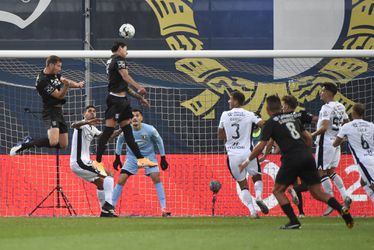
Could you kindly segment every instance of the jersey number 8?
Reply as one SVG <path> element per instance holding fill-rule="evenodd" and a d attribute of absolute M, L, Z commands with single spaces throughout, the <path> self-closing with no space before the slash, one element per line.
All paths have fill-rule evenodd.
<path fill-rule="evenodd" d="M 296 129 L 295 124 L 291 122 L 287 122 L 289 123 L 286 123 L 286 126 L 290 132 L 290 133 L 292 137 L 292 138 L 296 140 L 300 138 L 300 134 Z"/>

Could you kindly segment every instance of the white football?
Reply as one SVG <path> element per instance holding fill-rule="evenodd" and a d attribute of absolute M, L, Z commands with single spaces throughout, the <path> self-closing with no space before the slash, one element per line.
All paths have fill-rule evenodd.
<path fill-rule="evenodd" d="M 119 29 L 119 35 L 124 38 L 127 39 L 133 38 L 135 34 L 135 30 L 134 26 L 128 23 L 125 23 L 124 25 L 123 23 Z"/>

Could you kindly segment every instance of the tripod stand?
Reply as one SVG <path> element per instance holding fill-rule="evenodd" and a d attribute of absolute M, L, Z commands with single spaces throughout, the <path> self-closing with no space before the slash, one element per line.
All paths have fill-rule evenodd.
<path fill-rule="evenodd" d="M 57 149 L 56 147 L 56 185 L 42 201 L 29 213 L 30 217 L 37 209 L 42 208 L 67 208 L 68 211 L 71 217 L 73 215 L 77 215 L 75 211 L 64 192 L 63 192 L 62 188 L 60 184 L 60 161 L 59 156 L 60 156 L 58 147 Z M 57 192 L 57 204 L 52 206 L 42 206 L 43 203 L 51 196 L 52 196 L 55 191 Z M 39 112 L 32 111 L 28 108 L 24 108 L 25 113 L 29 113 L 34 117 L 38 119 L 38 117 L 34 114 L 37 113 L 41 113 Z M 61 205 L 61 197 L 66 205 Z"/>
<path fill-rule="evenodd" d="M 30 217 L 37 209 L 42 208 L 67 208 L 68 212 L 69 212 L 70 216 L 75 215 L 77 215 L 75 211 L 64 192 L 63 192 L 62 188 L 60 184 L 60 171 L 59 150 L 57 147 L 56 152 L 56 185 L 44 199 L 29 213 Z M 52 206 L 42 206 L 42 204 L 56 191 L 57 193 L 57 204 Z M 62 198 L 65 204 L 66 205 L 61 205 L 61 201 L 60 198 Z"/>

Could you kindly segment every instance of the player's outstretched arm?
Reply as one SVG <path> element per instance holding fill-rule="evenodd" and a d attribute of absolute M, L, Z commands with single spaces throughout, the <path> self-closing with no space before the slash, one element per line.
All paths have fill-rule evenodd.
<path fill-rule="evenodd" d="M 123 132 L 122 129 L 118 129 L 114 131 L 110 137 L 109 140 L 111 140 L 117 137 Z M 122 143 L 123 145 L 123 142 Z M 121 146 L 122 148 L 122 145 Z"/>
<path fill-rule="evenodd" d="M 141 95 L 135 92 L 133 89 L 129 88 L 128 89 L 128 94 L 136 98 L 137 99 L 138 99 L 142 106 L 146 107 L 150 107 L 150 105 L 148 101 L 149 100 L 147 100 Z"/>
<path fill-rule="evenodd" d="M 88 124 L 91 125 L 95 125 L 100 124 L 101 120 L 102 119 L 96 118 L 94 118 L 94 119 L 78 121 L 74 122 L 71 124 L 71 128 L 75 128 L 76 129 L 80 128 L 80 127 Z"/>
<path fill-rule="evenodd" d="M 263 150 L 267 144 L 268 141 L 263 141 L 261 140 L 255 147 L 252 151 L 250 155 L 245 161 L 240 164 L 239 168 L 240 172 L 244 170 L 244 168 L 246 168 L 250 161 L 251 161 L 257 157 L 259 155 L 260 155 Z"/>
<path fill-rule="evenodd" d="M 340 129 L 334 142 L 333 141 L 333 146 L 336 147 L 340 146 L 344 141 L 346 141 L 347 132 L 348 126 L 346 123 L 345 125 L 343 125 Z"/>
<path fill-rule="evenodd" d="M 333 146 L 336 147 L 340 146 L 345 140 L 345 139 L 338 136 L 337 136 L 334 142 L 333 141 Z"/>
<path fill-rule="evenodd" d="M 271 139 L 267 142 L 266 146 L 265 151 L 263 155 L 259 160 L 259 162 L 263 162 L 266 158 L 268 154 L 269 155 L 273 147 L 274 143 L 275 143 L 273 139 Z"/>
<path fill-rule="evenodd" d="M 226 140 L 226 134 L 224 128 L 218 128 L 218 138 L 222 140 Z"/>
<path fill-rule="evenodd" d="M 66 85 L 67 85 L 71 88 L 83 88 L 85 83 L 84 81 L 76 82 L 72 80 L 66 79 L 68 78 L 61 77 L 61 81 Z"/>
<path fill-rule="evenodd" d="M 123 79 L 130 85 L 135 88 L 140 95 L 146 95 L 147 93 L 144 87 L 140 84 L 135 81 L 129 74 L 127 69 L 119 69 L 118 71 Z"/>
<path fill-rule="evenodd" d="M 264 120 L 260 120 L 256 125 L 261 128 L 264 126 L 265 122 Z"/>
<path fill-rule="evenodd" d="M 312 135 L 306 130 L 303 130 L 302 132 L 302 136 L 305 142 L 308 147 L 312 147 L 313 141 Z"/>
<path fill-rule="evenodd" d="M 314 139 L 317 136 L 326 132 L 329 126 L 329 120 L 323 120 L 321 124 L 321 127 L 317 130 L 311 134 Z"/>
<path fill-rule="evenodd" d="M 69 85 L 64 83 L 63 87 L 60 90 L 56 89 L 50 94 L 53 97 L 57 99 L 63 99 L 65 96 L 69 88 Z"/>

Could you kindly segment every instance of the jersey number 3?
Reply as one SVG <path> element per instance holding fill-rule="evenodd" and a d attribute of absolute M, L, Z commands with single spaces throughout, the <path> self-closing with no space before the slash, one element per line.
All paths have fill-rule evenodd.
<path fill-rule="evenodd" d="M 239 139 L 240 137 L 239 128 L 239 124 L 237 124 L 235 123 L 230 126 L 235 127 L 236 127 L 235 133 L 237 134 L 235 135 L 233 135 L 232 138 L 235 139 Z"/>

